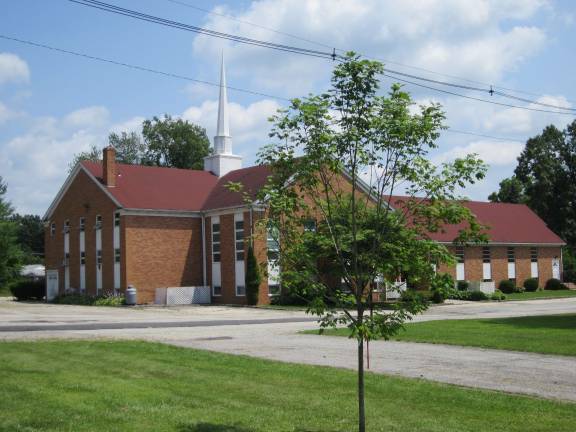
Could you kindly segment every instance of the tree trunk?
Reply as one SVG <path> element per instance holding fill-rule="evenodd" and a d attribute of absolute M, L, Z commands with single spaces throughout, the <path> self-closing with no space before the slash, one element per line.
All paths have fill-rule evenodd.
<path fill-rule="evenodd" d="M 364 343 L 363 339 L 359 339 L 358 342 L 358 418 L 359 432 L 365 432 L 366 429 L 365 424 L 365 416 L 364 393 L 364 354 L 363 349 Z"/>

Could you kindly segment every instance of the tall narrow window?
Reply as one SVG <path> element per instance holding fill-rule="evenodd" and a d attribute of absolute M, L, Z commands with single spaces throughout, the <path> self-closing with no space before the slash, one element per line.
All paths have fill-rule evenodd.
<path fill-rule="evenodd" d="M 457 246 L 456 249 L 455 254 L 457 263 L 456 266 L 456 278 L 458 281 L 463 280 L 465 280 L 465 260 L 464 247 L 460 246 Z"/>
<path fill-rule="evenodd" d="M 235 222 L 235 252 L 237 261 L 244 261 L 244 229 L 243 222 L 244 221 L 240 220 Z"/>
<path fill-rule="evenodd" d="M 97 250 L 97 265 L 100 267 L 102 264 L 102 252 L 101 250 Z"/>
<path fill-rule="evenodd" d="M 69 220 L 65 220 L 64 225 L 64 231 L 62 232 L 66 233 L 69 233 L 70 229 L 70 224 Z"/>
<path fill-rule="evenodd" d="M 56 232 L 56 223 L 52 222 L 50 226 L 50 233 L 51 237 L 55 237 L 54 236 Z"/>
<path fill-rule="evenodd" d="M 116 212 L 114 216 L 114 226 L 120 226 L 120 213 L 118 212 Z"/>
<path fill-rule="evenodd" d="M 483 280 L 486 282 L 491 281 L 491 252 L 489 247 L 483 247 L 482 251 L 483 269 Z"/>
<path fill-rule="evenodd" d="M 84 217 L 80 217 L 79 222 L 79 226 L 80 232 L 84 232 L 85 230 L 85 219 Z"/>
<path fill-rule="evenodd" d="M 97 230 L 102 228 L 102 219 L 101 215 L 97 215 L 96 218 L 95 229 L 97 229 Z"/>
<path fill-rule="evenodd" d="M 213 224 L 212 225 L 212 254 L 213 262 L 220 262 L 221 260 L 220 247 L 220 225 L 219 223 L 215 223 Z"/>
<path fill-rule="evenodd" d="M 531 268 L 531 277 L 536 279 L 539 275 L 538 270 L 538 248 L 534 247 L 533 246 L 530 250 Z"/>
<path fill-rule="evenodd" d="M 114 262 L 116 263 L 120 263 L 120 249 L 118 248 L 117 247 L 114 251 Z"/>
<path fill-rule="evenodd" d="M 515 271 L 515 248 L 513 247 L 508 247 L 507 250 L 508 272 L 508 276 L 509 280 L 515 280 L 516 276 Z"/>
<path fill-rule="evenodd" d="M 85 265 L 86 260 L 86 256 L 84 251 L 83 250 L 80 254 L 80 263 L 81 265 Z"/>

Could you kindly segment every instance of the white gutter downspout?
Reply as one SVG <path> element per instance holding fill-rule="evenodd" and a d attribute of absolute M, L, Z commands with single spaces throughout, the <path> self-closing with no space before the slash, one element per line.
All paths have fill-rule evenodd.
<path fill-rule="evenodd" d="M 206 246 L 205 242 L 206 238 L 205 233 L 205 217 L 203 213 L 202 214 L 202 230 L 201 228 L 202 234 L 202 244 L 203 266 L 203 286 L 207 286 L 207 281 L 206 262 Z"/>

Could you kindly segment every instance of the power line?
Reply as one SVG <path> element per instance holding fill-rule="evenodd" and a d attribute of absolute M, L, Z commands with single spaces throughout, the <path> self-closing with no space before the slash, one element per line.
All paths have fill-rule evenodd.
<path fill-rule="evenodd" d="M 281 35 L 285 36 L 329 49 L 333 50 L 333 47 L 329 45 L 293 34 L 275 29 L 248 21 L 238 19 L 230 15 L 216 12 L 206 9 L 178 0 L 166 0 L 166 1 L 209 14 L 226 18 L 232 21 L 262 29 Z"/>
<path fill-rule="evenodd" d="M 151 73 L 172 78 L 194 82 L 205 85 L 216 87 L 220 87 L 220 84 L 208 81 L 196 79 L 182 75 L 141 66 L 113 60 L 52 46 L 28 40 L 8 36 L 0 34 L 0 39 L 3 39 L 27 45 L 52 51 L 75 56 L 91 60 L 124 67 L 125 68 Z M 523 143 L 523 141 L 466 131 L 451 128 L 447 128 L 446 132 L 482 137 L 500 141 L 519 142 Z M 292 100 L 283 97 L 260 92 L 230 86 L 226 86 L 227 89 L 238 92 L 267 97 L 290 102 Z"/>
<path fill-rule="evenodd" d="M 491 96 L 495 94 L 500 96 L 525 102 L 534 105 L 538 105 L 556 109 L 576 112 L 576 109 L 557 105 L 549 104 L 537 101 L 519 97 L 495 90 L 493 88 L 487 89 L 465 85 L 430 79 L 389 69 L 384 69 L 387 71 L 398 75 L 432 83 L 458 88 L 486 93 Z"/>
<path fill-rule="evenodd" d="M 238 36 L 226 33 L 186 24 L 166 19 L 120 7 L 96 0 L 68 0 L 71 2 L 136 19 L 166 26 L 209 36 L 251 45 L 304 55 L 326 59 L 339 60 L 343 59 L 342 56 L 335 54 L 335 48 L 332 53 L 275 43 Z M 503 106 L 538 112 L 551 113 L 565 115 L 573 115 L 570 113 L 546 110 L 528 107 L 523 107 L 515 105 L 473 97 L 433 87 L 428 86 L 391 75 L 385 73 L 384 76 L 392 77 L 400 81 L 415 85 L 435 91 L 472 100 Z M 400 72 L 388 70 L 390 72 L 420 80 L 472 90 L 481 91 L 486 90 L 467 86 L 443 82 Z M 557 109 L 566 110 L 566 107 L 553 106 Z M 494 93 L 491 88 L 490 95 Z"/>
<path fill-rule="evenodd" d="M 545 113 L 549 113 L 561 115 L 566 115 L 573 116 L 573 113 L 565 112 L 554 111 L 536 108 L 518 106 L 501 102 L 493 101 L 488 100 L 450 91 L 433 87 L 427 85 L 412 81 L 389 74 L 385 72 L 382 75 L 405 83 L 418 86 L 424 88 L 443 93 L 468 99 L 490 104 L 525 110 Z"/>
<path fill-rule="evenodd" d="M 482 85 L 488 88 L 473 88 L 474 90 L 491 93 L 496 93 L 504 97 L 515 99 L 534 104 L 560 109 L 575 110 L 569 108 L 540 103 L 539 102 L 515 97 L 496 90 L 496 88 L 511 92 L 524 94 L 534 96 L 542 96 L 542 94 L 516 89 L 509 88 L 471 79 L 439 72 L 424 68 L 406 64 L 390 60 L 367 55 L 360 53 L 364 57 L 370 59 L 411 69 L 418 70 L 432 74 L 447 77 L 474 84 Z M 334 48 L 327 44 L 276 29 L 265 26 L 252 22 L 235 18 L 234 16 L 199 7 L 180 0 L 166 0 L 166 1 L 203 12 L 212 15 L 223 17 L 229 20 L 248 25 L 312 44 L 325 48 L 332 49 L 340 53 L 344 54 L 348 51 L 340 48 Z M 433 80 L 429 80 L 432 82 L 442 83 Z M 418 79 L 427 79 L 422 77 L 418 77 Z M 451 85 L 444 82 L 443 85 Z M 461 87 L 466 89 L 466 86 Z"/>
<path fill-rule="evenodd" d="M 485 134 L 476 133 L 474 132 L 464 131 L 452 128 L 449 128 L 445 130 L 452 133 L 468 135 L 480 137 L 484 138 L 488 138 L 492 140 L 502 141 L 507 142 L 513 142 L 520 143 L 524 144 L 524 141 L 494 136 Z"/>
<path fill-rule="evenodd" d="M 68 0 L 68 1 L 85 6 L 116 14 L 121 15 L 135 19 L 165 26 L 195 33 L 255 46 L 263 47 L 276 50 L 326 59 L 335 59 L 336 55 L 333 53 L 274 43 L 230 34 L 204 28 L 166 19 L 110 4 L 96 0 Z"/>
<path fill-rule="evenodd" d="M 179 79 L 216 87 L 220 87 L 220 83 L 211 82 L 173 73 L 150 68 L 109 59 L 69 50 L 35 42 L 29 40 L 25 40 L 0 34 L 0 38 L 54 51 L 101 62 L 112 64 L 123 67 Z M 291 101 L 289 99 L 264 93 L 235 87 L 230 86 L 226 86 L 227 89 L 234 91 L 272 98 L 287 101 Z"/>

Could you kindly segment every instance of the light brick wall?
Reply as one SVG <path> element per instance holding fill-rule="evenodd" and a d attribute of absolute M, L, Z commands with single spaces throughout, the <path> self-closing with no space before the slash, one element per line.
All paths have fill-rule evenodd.
<path fill-rule="evenodd" d="M 64 242 L 63 226 L 66 219 L 70 221 L 70 288 L 80 289 L 80 282 L 79 217 L 86 217 L 85 234 L 86 266 L 86 293 L 92 295 L 96 294 L 96 232 L 94 228 L 96 215 L 102 215 L 102 287 L 104 292 L 112 292 L 114 283 L 113 265 L 114 261 L 113 236 L 115 204 L 84 172 L 80 171 L 54 211 L 45 229 L 45 265 L 47 270 L 59 270 L 59 294 L 64 294 Z M 56 231 L 53 238 L 50 234 L 50 226 L 51 222 L 56 222 Z"/>
<path fill-rule="evenodd" d="M 203 285 L 202 274 L 203 270 L 201 232 L 201 218 L 195 217 L 136 216 L 127 214 L 124 218 L 123 237 L 124 241 L 125 271 L 122 276 L 125 285 L 134 285 L 138 291 L 138 303 L 153 303 L 155 298 L 155 289 L 162 287 L 199 286 Z"/>
<path fill-rule="evenodd" d="M 507 246 L 490 246 L 491 258 L 491 275 L 497 289 L 500 282 L 508 279 L 508 269 Z M 465 262 L 465 279 L 471 281 L 483 281 L 482 262 L 482 246 L 469 246 L 464 248 Z M 552 278 L 552 260 L 555 256 L 560 257 L 561 248 L 557 247 L 544 247 L 538 247 L 539 253 L 538 265 L 539 271 L 539 284 L 542 289 L 547 280 Z M 523 286 L 524 281 L 531 277 L 530 246 L 515 246 L 515 259 L 516 281 L 517 286 Z M 456 275 L 455 266 L 448 266 L 441 264 L 438 271 L 441 273 L 448 273 L 455 279 Z M 454 254 L 456 249 L 452 246 L 447 246 L 448 250 Z"/>

